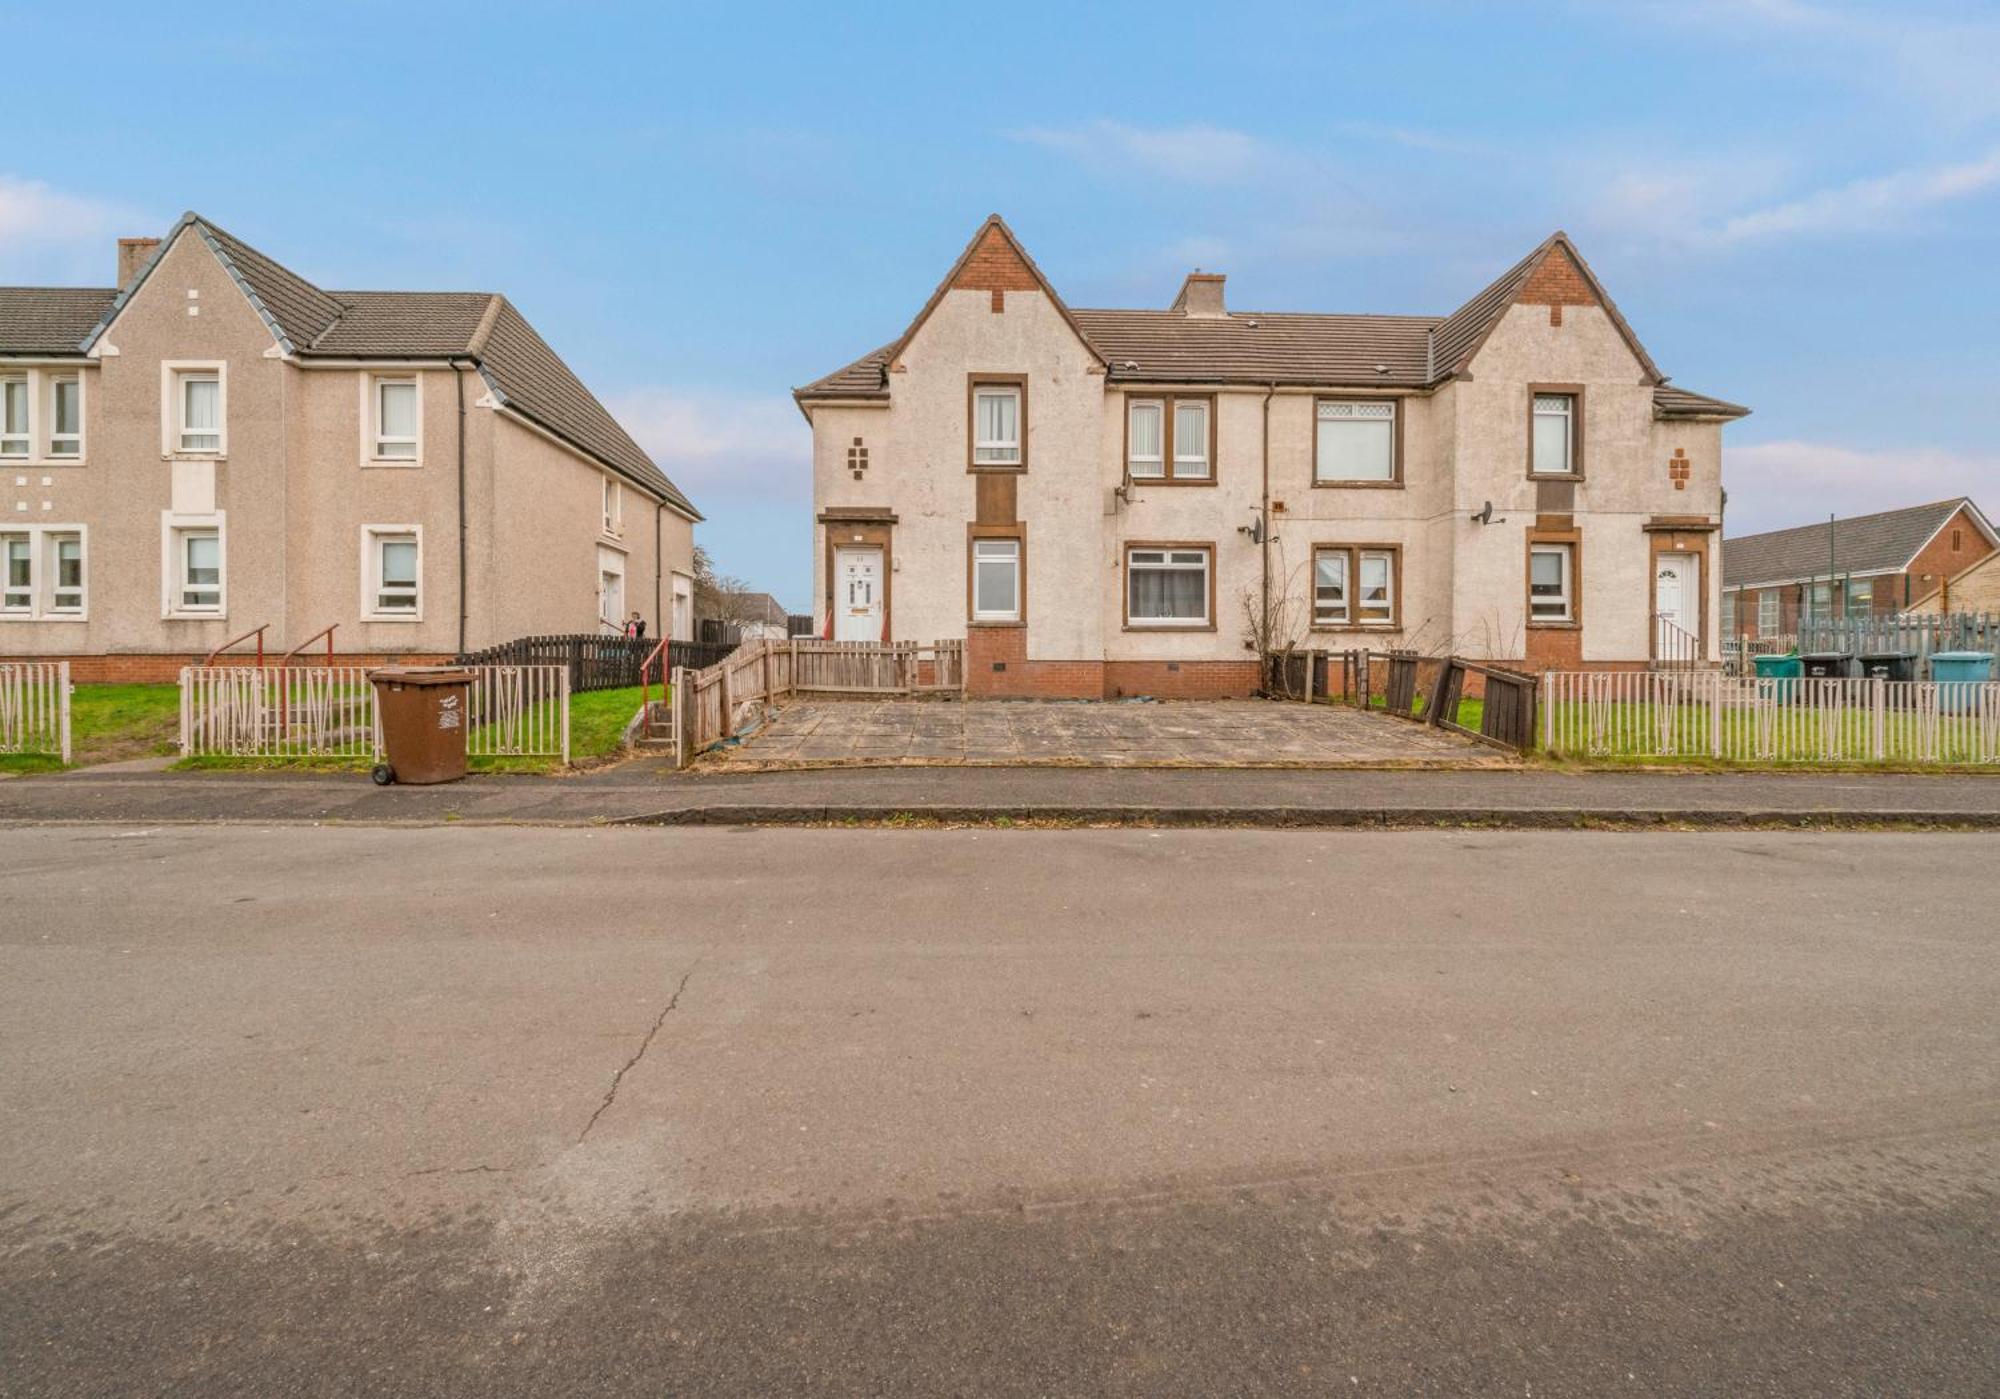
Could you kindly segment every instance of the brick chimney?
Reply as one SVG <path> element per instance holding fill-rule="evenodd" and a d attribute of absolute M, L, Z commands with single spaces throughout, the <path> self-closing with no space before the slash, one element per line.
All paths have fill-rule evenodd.
<path fill-rule="evenodd" d="M 1225 274 L 1208 274 L 1197 270 L 1188 275 L 1171 309 L 1192 317 L 1218 318 L 1227 316 L 1224 295 Z"/>
<path fill-rule="evenodd" d="M 160 245 L 162 240 L 156 237 L 136 237 L 118 239 L 118 286 L 122 289 L 128 287 Z"/>

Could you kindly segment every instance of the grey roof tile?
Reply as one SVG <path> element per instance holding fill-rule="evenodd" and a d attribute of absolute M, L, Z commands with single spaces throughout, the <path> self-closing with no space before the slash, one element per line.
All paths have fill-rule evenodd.
<path fill-rule="evenodd" d="M 115 288 L 68 288 L 0 287 L 0 355 L 80 355 L 82 344 L 107 311 L 118 293 Z"/>

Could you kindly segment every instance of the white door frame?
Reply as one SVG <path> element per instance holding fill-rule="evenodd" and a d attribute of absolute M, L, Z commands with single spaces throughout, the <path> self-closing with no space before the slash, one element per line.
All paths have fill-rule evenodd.
<path fill-rule="evenodd" d="M 880 545 L 836 544 L 833 571 L 834 595 L 828 599 L 833 618 L 832 635 L 835 640 L 879 641 L 885 639 L 886 593 L 885 549 Z M 851 582 L 847 575 L 849 556 L 859 559 L 863 555 L 872 557 L 872 569 L 865 581 L 869 583 L 872 595 L 866 607 L 857 609 L 850 602 Z"/>
<path fill-rule="evenodd" d="M 1703 555 L 1696 551 L 1677 550 L 1655 552 L 1652 557 L 1653 572 L 1652 593 L 1649 611 L 1654 619 L 1653 654 L 1656 659 L 1662 655 L 1660 621 L 1668 620 L 1695 638 L 1703 658 L 1707 653 L 1702 582 Z M 1672 618 L 1664 618 L 1661 604 L 1662 572 L 1670 564 L 1680 564 L 1680 572 L 1675 581 L 1676 605 Z"/>

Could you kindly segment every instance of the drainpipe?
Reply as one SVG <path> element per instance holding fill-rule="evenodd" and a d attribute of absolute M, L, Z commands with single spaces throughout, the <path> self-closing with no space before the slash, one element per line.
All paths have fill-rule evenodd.
<path fill-rule="evenodd" d="M 655 545 L 655 627 L 661 640 L 670 639 L 666 630 L 662 605 L 663 561 L 663 545 L 662 541 L 664 502 L 656 502 Z"/>
<path fill-rule="evenodd" d="M 1270 630 L 1271 606 L 1270 544 L 1273 527 L 1271 516 L 1269 456 L 1270 446 L 1270 404 L 1277 387 L 1274 380 L 1268 386 L 1262 402 L 1262 476 L 1260 514 L 1261 613 L 1262 617 L 1260 642 L 1263 648 L 1269 648 L 1272 637 Z M 1263 665 L 1261 650 L 1258 664 Z"/>
<path fill-rule="evenodd" d="M 467 588 L 468 522 L 467 511 L 466 412 L 463 389 L 463 364 L 454 358 L 448 361 L 453 372 L 457 412 L 457 580 L 458 604 L 457 654 L 466 654 L 469 606 Z"/>

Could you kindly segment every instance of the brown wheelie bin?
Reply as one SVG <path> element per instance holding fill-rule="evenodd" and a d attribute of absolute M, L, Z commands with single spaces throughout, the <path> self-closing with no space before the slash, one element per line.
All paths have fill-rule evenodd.
<path fill-rule="evenodd" d="M 372 671 L 386 761 L 375 766 L 372 776 L 376 783 L 430 784 L 460 780 L 467 772 L 468 689 L 473 672 L 463 667 L 421 667 L 391 666 Z"/>

